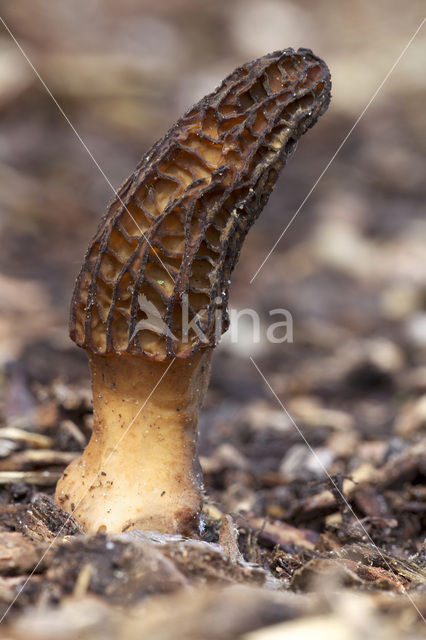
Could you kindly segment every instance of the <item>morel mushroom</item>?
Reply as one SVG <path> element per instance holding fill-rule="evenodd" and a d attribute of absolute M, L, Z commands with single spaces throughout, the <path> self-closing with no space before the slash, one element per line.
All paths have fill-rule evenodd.
<path fill-rule="evenodd" d="M 82 456 L 70 465 L 57 485 L 56 500 L 89 531 L 120 532 L 134 527 L 171 533 L 194 534 L 199 528 L 201 507 L 201 477 L 197 456 L 197 417 L 208 382 L 211 354 L 221 332 L 227 329 L 227 301 L 231 274 L 247 232 L 263 208 L 295 142 L 327 108 L 330 98 L 330 78 L 327 66 L 308 49 L 286 50 L 270 54 L 236 69 L 214 92 L 201 100 L 146 155 L 123 186 L 102 221 L 90 245 L 75 286 L 71 307 L 70 337 L 88 352 L 92 379 L 94 406 L 93 434 Z"/>

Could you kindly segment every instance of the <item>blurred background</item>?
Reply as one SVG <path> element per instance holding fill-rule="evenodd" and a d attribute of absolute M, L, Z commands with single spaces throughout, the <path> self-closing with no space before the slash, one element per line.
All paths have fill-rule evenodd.
<path fill-rule="evenodd" d="M 238 345 L 225 340 L 217 351 L 205 421 L 231 425 L 248 400 L 253 415 L 245 420 L 276 424 L 274 400 L 266 397 L 261 378 L 246 356 L 251 352 L 278 394 L 287 399 L 302 425 L 323 408 L 373 439 L 377 434 L 398 433 L 408 414 L 423 425 L 425 418 L 426 279 L 425 258 L 426 222 L 424 215 L 426 135 L 425 76 L 426 31 L 423 27 L 253 283 L 249 281 L 422 21 L 424 2 L 358 0 L 354 3 L 277 0 L 217 0 L 213 3 L 190 0 L 135 1 L 75 0 L 70 3 L 39 0 L 0 3 L 2 17 L 116 189 L 124 181 L 144 153 L 188 107 L 212 89 L 239 64 L 278 48 L 306 46 L 328 62 L 333 79 L 333 98 L 328 112 L 298 144 L 265 210 L 246 243 L 231 286 L 231 307 L 257 309 L 267 324 L 269 309 L 283 307 L 293 313 L 294 344 L 251 344 L 250 326 L 241 326 Z M 2 369 L 2 417 L 4 422 L 33 410 L 43 396 L 39 390 L 57 381 L 87 387 L 88 373 L 85 355 L 69 341 L 67 327 L 70 296 L 87 244 L 114 193 L 6 30 L 0 24 L 0 365 Z M 281 446 L 278 461 L 265 455 L 263 465 L 275 468 L 284 454 Z M 208 452 L 214 430 L 204 434 L 203 445 Z"/>

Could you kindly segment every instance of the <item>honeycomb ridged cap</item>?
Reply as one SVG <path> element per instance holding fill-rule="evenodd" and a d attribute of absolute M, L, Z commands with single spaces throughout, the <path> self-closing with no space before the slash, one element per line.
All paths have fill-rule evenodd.
<path fill-rule="evenodd" d="M 147 154 L 121 188 L 102 221 L 89 247 L 75 285 L 71 306 L 70 336 L 78 345 L 98 354 L 119 353 L 138 354 L 159 360 L 188 356 L 201 348 L 214 345 L 228 325 L 227 304 L 231 273 L 237 261 L 244 238 L 266 203 L 282 167 L 298 139 L 327 108 L 330 100 L 330 74 L 324 62 L 307 49 L 286 50 L 273 53 L 239 67 L 214 91 L 189 110 Z"/>

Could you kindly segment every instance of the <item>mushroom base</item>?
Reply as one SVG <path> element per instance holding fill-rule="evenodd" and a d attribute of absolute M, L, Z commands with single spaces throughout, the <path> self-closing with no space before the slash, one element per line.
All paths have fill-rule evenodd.
<path fill-rule="evenodd" d="M 170 362 L 158 362 L 131 355 L 89 355 L 93 393 L 94 415 L 93 434 L 83 454 L 69 465 L 57 485 L 56 502 L 76 518 L 87 532 L 122 532 L 133 528 L 188 535 L 197 533 L 202 505 L 201 490 L 201 473 L 197 453 L 197 426 L 199 409 L 203 401 L 210 374 L 211 349 L 206 349 L 189 358 L 175 360 L 167 371 Z"/>

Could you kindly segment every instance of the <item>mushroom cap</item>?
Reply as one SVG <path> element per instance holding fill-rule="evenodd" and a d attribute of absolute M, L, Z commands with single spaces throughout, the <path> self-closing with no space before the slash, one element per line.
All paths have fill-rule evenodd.
<path fill-rule="evenodd" d="M 307 49 L 285 49 L 265 56 L 238 68 L 214 91 L 189 110 L 144 156 L 134 172 L 122 186 L 101 222 L 87 252 L 75 286 L 71 305 L 70 336 L 78 345 L 98 354 L 118 353 L 137 354 L 158 360 L 189 356 L 201 348 L 214 346 L 228 325 L 227 304 L 231 273 L 238 259 L 244 238 L 266 203 L 280 171 L 298 139 L 328 107 L 331 87 L 329 70 L 324 62 Z"/>

